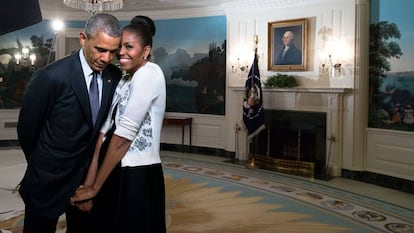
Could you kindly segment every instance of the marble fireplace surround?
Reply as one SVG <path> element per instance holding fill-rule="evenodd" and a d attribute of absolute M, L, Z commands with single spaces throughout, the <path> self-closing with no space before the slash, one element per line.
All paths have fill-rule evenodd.
<path fill-rule="evenodd" d="M 341 176 L 342 162 L 342 156 L 344 117 L 344 96 L 352 90 L 348 88 L 279 88 L 262 88 L 263 98 L 263 105 L 265 109 L 295 111 L 318 112 L 326 113 L 326 162 L 329 168 L 329 174 L 332 176 Z M 236 151 L 241 154 L 247 154 L 249 149 L 246 147 L 247 143 L 242 135 L 236 149 Z M 242 96 L 244 95 L 244 88 L 233 88 L 233 91 L 237 92 L 237 95 Z M 242 119 L 241 110 L 237 119 Z M 333 138 L 334 143 L 330 143 Z"/>

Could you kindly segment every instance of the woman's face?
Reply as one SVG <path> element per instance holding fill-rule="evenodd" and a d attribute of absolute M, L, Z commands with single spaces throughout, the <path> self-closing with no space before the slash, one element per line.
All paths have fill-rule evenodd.
<path fill-rule="evenodd" d="M 151 50 L 150 46 L 143 47 L 141 43 L 141 38 L 134 33 L 124 30 L 122 33 L 121 44 L 120 49 L 118 55 L 119 62 L 122 70 L 125 70 L 132 74 L 145 64 L 147 60 L 146 60 Z"/>

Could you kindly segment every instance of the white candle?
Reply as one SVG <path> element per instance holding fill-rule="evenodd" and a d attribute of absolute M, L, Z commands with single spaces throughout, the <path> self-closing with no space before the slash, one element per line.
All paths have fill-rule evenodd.
<path fill-rule="evenodd" d="M 16 65 L 17 64 L 18 66 L 21 58 L 21 54 L 17 53 L 18 54 L 15 54 Z"/>
<path fill-rule="evenodd" d="M 34 54 L 32 54 L 30 55 L 31 65 L 34 65 L 36 59 L 36 55 Z"/>
<path fill-rule="evenodd" d="M 22 48 L 22 52 L 23 58 L 27 58 L 29 54 L 29 49 L 27 48 Z"/>

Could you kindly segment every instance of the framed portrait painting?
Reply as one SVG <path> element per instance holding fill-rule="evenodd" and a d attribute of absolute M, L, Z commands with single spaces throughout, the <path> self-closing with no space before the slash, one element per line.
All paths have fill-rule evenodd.
<path fill-rule="evenodd" d="M 272 71 L 299 71 L 306 70 L 307 54 L 307 18 L 299 19 L 273 22 L 268 23 L 268 70 Z"/>

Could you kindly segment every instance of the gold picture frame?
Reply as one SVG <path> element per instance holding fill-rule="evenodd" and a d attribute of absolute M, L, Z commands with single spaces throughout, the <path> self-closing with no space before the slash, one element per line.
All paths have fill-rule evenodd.
<path fill-rule="evenodd" d="M 308 21 L 305 17 L 301 19 L 298 19 L 282 21 L 270 22 L 268 24 L 268 70 L 273 71 L 301 71 L 306 70 L 307 60 L 307 43 L 308 35 L 307 27 Z M 289 43 L 289 48 L 285 50 L 285 43 Z"/>

